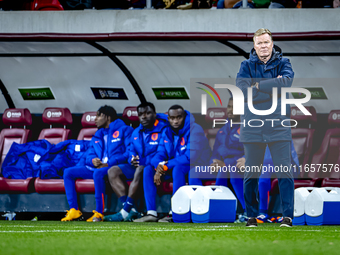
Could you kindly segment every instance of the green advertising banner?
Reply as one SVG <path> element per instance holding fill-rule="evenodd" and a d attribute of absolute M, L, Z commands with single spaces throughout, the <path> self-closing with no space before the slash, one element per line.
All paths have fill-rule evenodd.
<path fill-rule="evenodd" d="M 315 87 L 311 88 L 304 88 L 310 91 L 311 95 L 311 99 L 328 99 L 322 87 Z M 303 93 L 291 93 L 292 95 L 295 99 L 304 98 L 305 96 L 305 94 Z"/>
<path fill-rule="evenodd" d="M 153 91 L 157 99 L 162 100 L 168 100 L 185 99 L 189 99 L 189 97 L 184 87 L 164 87 L 160 88 L 152 88 Z"/>
<path fill-rule="evenodd" d="M 48 87 L 44 88 L 18 88 L 19 91 L 24 100 L 48 100 L 55 99 L 55 98 L 50 88 Z"/>

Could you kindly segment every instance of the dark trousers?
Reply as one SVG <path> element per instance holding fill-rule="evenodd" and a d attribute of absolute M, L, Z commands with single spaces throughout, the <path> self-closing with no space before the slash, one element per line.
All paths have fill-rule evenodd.
<path fill-rule="evenodd" d="M 282 206 L 283 212 L 283 217 L 288 217 L 293 218 L 294 202 L 294 182 L 291 167 L 291 141 L 279 141 L 277 142 L 268 143 L 274 166 L 278 170 L 280 166 L 280 171 L 275 171 L 278 181 Z M 244 194 L 247 216 L 250 217 L 258 217 L 258 182 L 261 171 L 258 171 L 263 163 L 264 156 L 267 143 L 244 143 L 245 159 L 246 159 L 245 164 L 246 167 L 244 175 Z"/>

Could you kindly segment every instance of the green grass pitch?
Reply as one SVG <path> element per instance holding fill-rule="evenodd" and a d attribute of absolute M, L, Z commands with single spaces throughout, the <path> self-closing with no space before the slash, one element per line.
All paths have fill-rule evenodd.
<path fill-rule="evenodd" d="M 211 254 L 215 255 L 224 254 L 230 255 L 235 254 L 270 254 L 274 255 L 287 254 L 340 254 L 340 226 L 295 226 L 291 228 L 280 228 L 278 224 L 261 224 L 256 228 L 246 228 L 244 224 L 222 223 L 206 224 L 144 223 L 110 223 L 104 222 L 98 223 L 42 221 L 33 222 L 29 221 L 0 221 L 0 255 L 21 254 L 40 254 L 44 255 L 61 254 L 92 254 L 115 254 L 119 255 L 128 254 L 155 254 L 160 255 L 173 254 L 186 255 Z"/>

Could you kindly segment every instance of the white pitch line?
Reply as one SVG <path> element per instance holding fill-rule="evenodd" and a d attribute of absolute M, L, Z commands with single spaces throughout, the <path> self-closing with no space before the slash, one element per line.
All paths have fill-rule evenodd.
<path fill-rule="evenodd" d="M 258 232 L 265 231 L 279 231 L 282 229 L 251 229 L 247 228 L 243 229 L 227 228 L 219 228 L 217 229 L 211 228 L 209 229 L 151 229 L 147 230 L 135 229 L 89 229 L 67 230 L 59 230 L 55 229 L 51 230 L 21 230 L 23 231 L 6 230 L 0 231 L 0 233 L 63 233 L 86 232 L 127 232 L 132 231 L 137 232 L 135 231 L 142 232 L 187 232 L 210 231 L 236 231 L 240 230 L 247 231 L 254 231 Z M 303 230 L 301 229 L 297 230 L 291 229 L 288 231 L 299 232 L 321 232 L 321 230 Z M 335 232 L 333 231 L 326 231 L 329 232 Z"/>

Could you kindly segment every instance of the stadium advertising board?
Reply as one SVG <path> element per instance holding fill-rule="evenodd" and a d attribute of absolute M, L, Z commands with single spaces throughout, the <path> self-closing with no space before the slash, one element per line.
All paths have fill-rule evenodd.
<path fill-rule="evenodd" d="M 42 88 L 18 88 L 19 91 L 24 101 L 25 100 L 54 100 L 55 98 L 53 94 L 53 93 L 49 87 L 46 87 Z"/>

